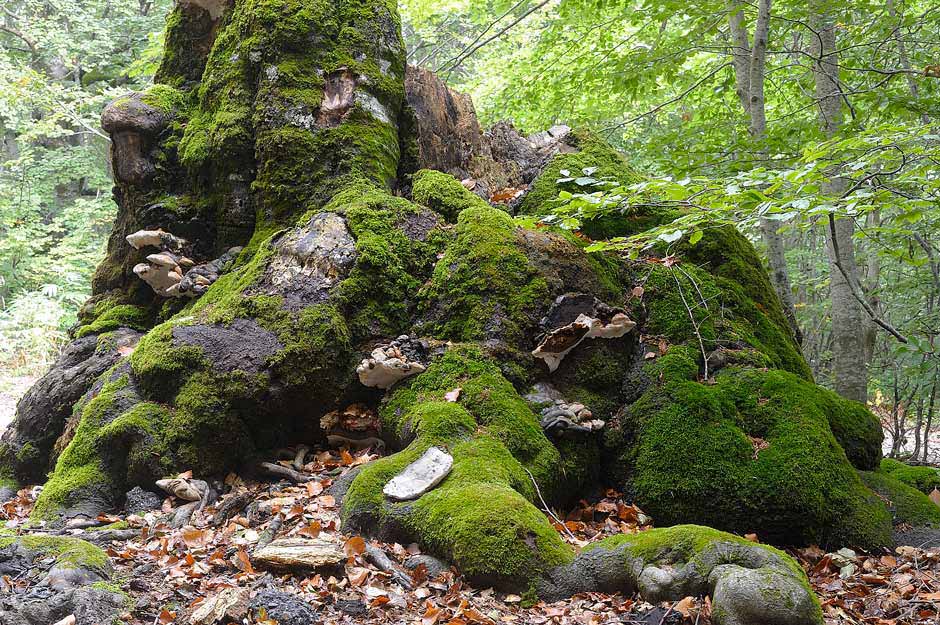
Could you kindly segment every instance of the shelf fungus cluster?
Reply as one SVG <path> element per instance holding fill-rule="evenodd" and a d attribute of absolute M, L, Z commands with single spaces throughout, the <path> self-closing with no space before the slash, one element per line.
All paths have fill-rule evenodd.
<path fill-rule="evenodd" d="M 552 437 L 562 437 L 580 434 L 586 434 L 600 430 L 606 425 L 605 421 L 593 418 L 593 412 L 581 403 L 568 403 L 562 399 L 557 399 L 552 405 L 542 409 L 540 422 L 544 431 Z"/>
<path fill-rule="evenodd" d="M 420 361 L 425 360 L 428 350 L 428 342 L 404 335 L 386 345 L 379 346 L 373 350 L 368 358 L 362 360 L 361 364 L 357 368 L 357 373 L 362 384 L 369 387 L 388 389 L 401 380 L 425 371 L 427 366 Z"/>
<path fill-rule="evenodd" d="M 161 251 L 146 256 L 146 262 L 137 264 L 133 269 L 134 273 L 148 284 L 158 296 L 169 298 L 196 297 L 202 295 L 226 271 L 230 268 L 243 248 L 237 247 L 231 248 L 219 258 L 202 264 L 197 264 L 185 254 L 189 245 L 187 241 L 167 232 L 159 230 L 142 230 L 127 236 L 126 240 L 134 249 L 139 250 L 152 247 Z"/>
<path fill-rule="evenodd" d="M 612 307 L 589 295 L 581 294 L 566 294 L 557 298 L 551 309 L 541 323 L 543 333 L 539 345 L 533 350 L 532 355 L 545 361 L 550 372 L 554 372 L 567 355 L 586 339 L 616 339 L 624 336 L 636 327 L 636 323 L 629 318 L 623 310 Z"/>
<path fill-rule="evenodd" d="M 352 449 L 363 449 L 371 447 L 380 450 L 384 450 L 385 444 L 381 437 L 381 423 L 376 413 L 366 405 L 361 403 L 355 403 L 341 410 L 333 411 L 323 416 L 320 421 L 321 427 L 326 434 L 329 445 L 334 448 L 348 447 Z"/>

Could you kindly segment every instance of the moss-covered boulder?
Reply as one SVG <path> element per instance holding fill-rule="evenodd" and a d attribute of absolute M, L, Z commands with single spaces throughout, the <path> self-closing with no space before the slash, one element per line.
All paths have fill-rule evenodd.
<path fill-rule="evenodd" d="M 890 518 L 883 504 L 861 483 L 831 427 L 829 408 L 844 401 L 794 375 L 785 371 L 730 367 L 718 373 L 707 385 L 697 381 L 698 359 L 691 347 L 673 347 L 666 355 L 646 367 L 648 376 L 660 380 L 637 401 L 623 411 L 616 429 L 608 433 L 608 443 L 615 449 L 625 449 L 614 466 L 638 504 L 664 524 L 692 521 L 738 532 L 757 532 L 763 539 L 784 544 L 817 542 L 828 545 L 849 544 L 868 547 L 890 544 Z"/>

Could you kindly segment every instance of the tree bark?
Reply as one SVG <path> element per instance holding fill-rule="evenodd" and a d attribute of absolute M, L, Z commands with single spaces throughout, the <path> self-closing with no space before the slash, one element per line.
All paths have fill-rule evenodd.
<path fill-rule="evenodd" d="M 767 152 L 764 144 L 767 128 L 764 89 L 764 79 L 771 13 L 772 0 L 759 0 L 757 21 L 755 25 L 753 47 L 750 42 L 744 11 L 746 4 L 735 0 L 729 4 L 729 24 L 732 42 L 732 61 L 736 84 L 736 92 L 749 121 L 749 132 L 758 155 L 766 158 Z M 771 279 L 792 331 L 798 342 L 802 344 L 802 334 L 797 321 L 790 277 L 785 254 L 785 243 L 779 231 L 779 223 L 765 218 L 760 218 L 760 231 L 767 250 Z"/>
<path fill-rule="evenodd" d="M 851 217 L 836 219 L 835 226 L 827 233 L 830 262 L 830 286 L 833 341 L 833 373 L 835 390 L 844 397 L 863 403 L 867 402 L 868 373 L 865 358 L 864 330 L 867 318 L 855 297 L 850 280 L 858 284 L 859 274 L 854 251 L 854 238 L 855 224 Z M 821 130 L 827 138 L 836 137 L 843 127 L 843 97 L 839 76 L 839 65 L 834 18 L 818 3 L 814 3 L 813 25 L 815 30 L 812 49 L 816 102 Z M 824 194 L 839 198 L 847 189 L 846 181 L 834 170 L 829 181 L 824 188 Z M 836 248 L 839 254 L 838 260 L 845 274 L 837 267 Z"/>

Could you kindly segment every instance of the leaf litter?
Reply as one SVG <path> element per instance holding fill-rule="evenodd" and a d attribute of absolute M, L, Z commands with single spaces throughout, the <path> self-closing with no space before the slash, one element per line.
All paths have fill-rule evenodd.
<path fill-rule="evenodd" d="M 545 624 L 710 625 L 710 599 L 692 596 L 656 606 L 621 594 L 586 593 L 555 603 L 527 601 L 523 596 L 470 587 L 453 568 L 432 579 L 423 563 L 409 572 L 402 562 L 422 552 L 416 544 L 381 543 L 342 534 L 338 504 L 327 491 L 338 475 L 378 457 L 365 452 L 320 452 L 303 469 L 315 479 L 300 485 L 287 482 L 247 482 L 232 474 L 226 479 L 227 493 L 213 505 L 194 512 L 189 524 L 175 530 L 166 523 L 166 514 L 185 502 L 173 497 L 166 498 L 161 509 L 138 515 L 99 517 L 100 524 L 122 521 L 135 531 L 129 540 L 112 540 L 105 548 L 123 588 L 134 603 L 120 619 L 129 625 L 204 625 L 229 622 L 250 625 L 278 625 L 265 611 L 248 614 L 246 598 L 263 588 L 273 587 L 297 595 L 315 609 L 324 624 L 402 623 L 412 625 L 541 625 Z M 940 551 L 907 547 L 877 554 L 858 554 L 847 568 L 817 546 L 789 552 L 801 563 L 821 601 L 827 625 L 937 625 L 940 621 Z M 565 541 L 577 548 L 611 535 L 642 532 L 652 527 L 653 520 L 615 490 L 609 489 L 593 501 L 583 500 L 566 513 L 556 511 L 550 521 Z M 341 544 L 345 560 L 339 568 L 308 573 L 258 570 L 251 561 L 251 551 L 273 525 L 275 538 L 329 538 Z M 22 488 L 13 499 L 0 504 L 0 518 L 9 530 L 24 533 L 39 488 Z M 217 517 L 227 500 L 238 497 L 249 503 L 222 524 Z M 25 593 L 31 580 L 0 579 L 0 593 Z M 383 571 L 368 557 L 370 545 L 387 555 L 396 571 Z M 70 530 L 69 535 L 89 539 L 89 530 Z"/>

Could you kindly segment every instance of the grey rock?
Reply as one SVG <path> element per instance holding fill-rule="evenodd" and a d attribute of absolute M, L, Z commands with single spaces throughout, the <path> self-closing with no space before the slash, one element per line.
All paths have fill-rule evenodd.
<path fill-rule="evenodd" d="M 450 566 L 445 562 L 439 559 L 429 555 L 420 555 L 412 556 L 405 560 L 404 565 L 406 569 L 413 570 L 422 564 L 426 567 L 428 578 L 433 580 L 445 572 L 450 570 Z"/>
<path fill-rule="evenodd" d="M 146 490 L 138 486 L 136 486 L 126 493 L 125 511 L 129 514 L 142 514 L 154 510 L 160 509 L 163 499 L 160 495 Z"/>
<path fill-rule="evenodd" d="M 262 608 L 269 618 L 275 621 L 280 625 L 312 625 L 319 622 L 317 614 L 311 605 L 295 595 L 273 589 L 265 589 L 252 599 L 250 606 L 251 613 L 257 618 Z"/>
<path fill-rule="evenodd" d="M 101 572 L 80 567 L 76 568 L 71 568 L 53 567 L 47 574 L 43 582 L 54 590 L 65 590 L 93 584 L 107 579 Z"/>
<path fill-rule="evenodd" d="M 337 599 L 334 604 L 337 610 L 353 616 L 366 614 L 367 610 L 367 606 L 361 601 L 353 599 Z"/>
<path fill-rule="evenodd" d="M 431 447 L 417 460 L 406 467 L 404 471 L 388 482 L 382 491 L 386 497 L 394 501 L 405 501 L 415 499 L 432 489 L 447 477 L 453 467 L 453 457 L 445 451 L 437 447 Z"/>
<path fill-rule="evenodd" d="M 261 327 L 254 320 L 239 318 L 227 326 L 205 325 L 179 326 L 173 329 L 173 341 L 175 345 L 191 345 L 201 347 L 206 357 L 211 360 L 215 368 L 225 372 L 240 371 L 251 373 L 258 373 L 264 368 L 270 357 L 284 348 L 274 333 Z"/>
<path fill-rule="evenodd" d="M 296 569 L 314 569 L 334 566 L 345 560 L 345 556 L 341 546 L 338 542 L 322 538 L 309 539 L 303 538 L 284 538 L 275 540 L 261 549 L 254 552 L 251 557 L 253 562 L 260 567 Z"/>

